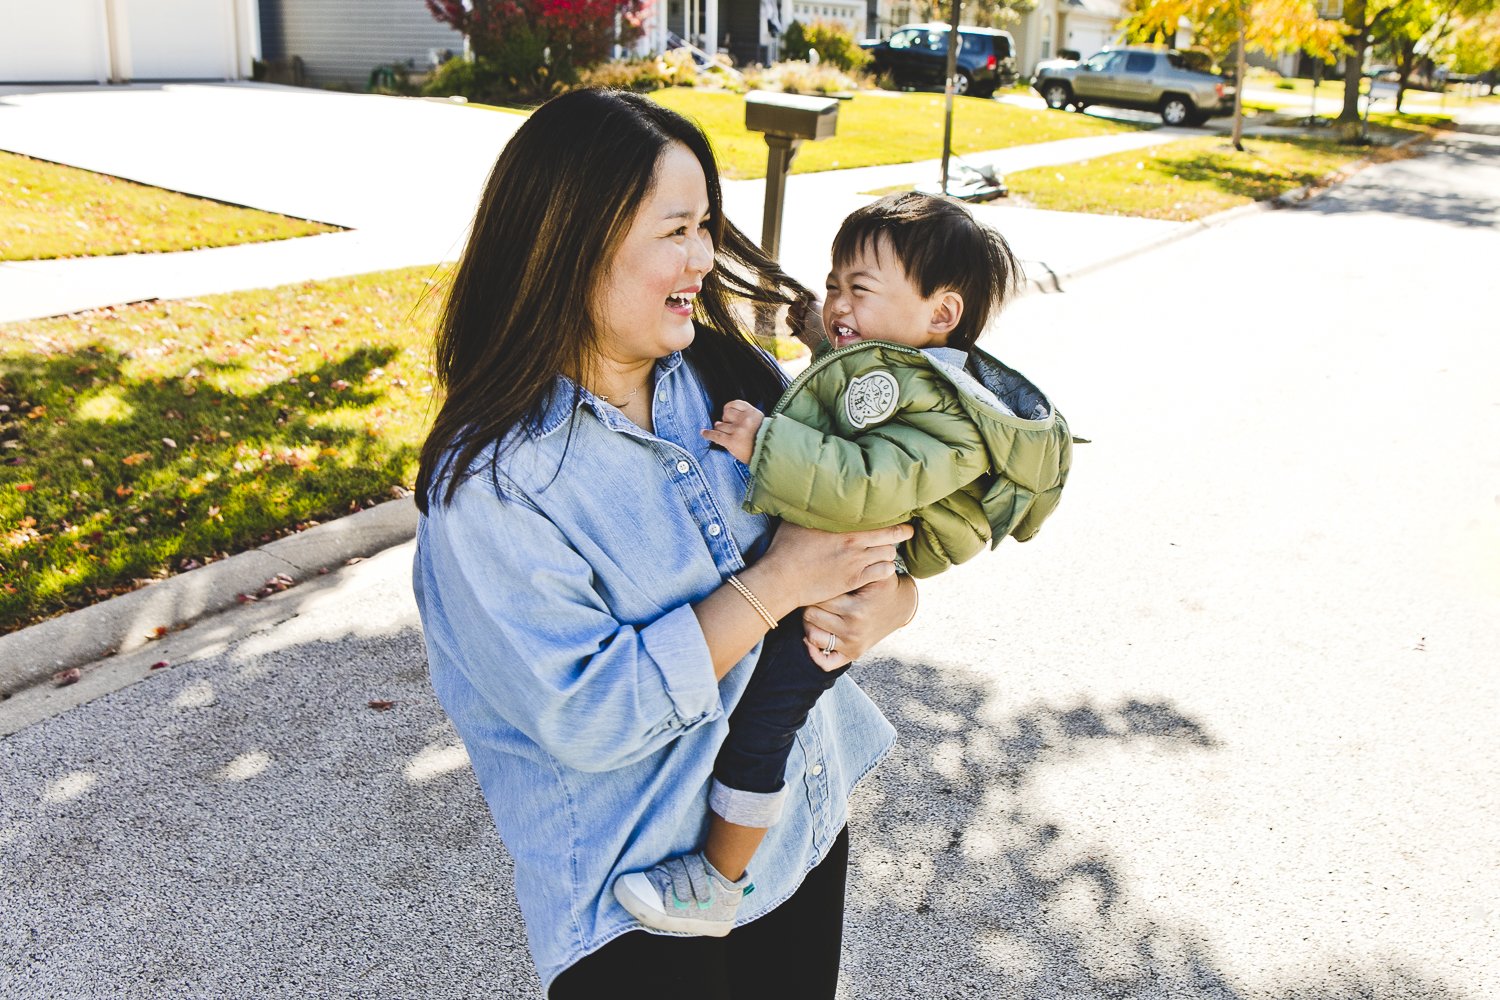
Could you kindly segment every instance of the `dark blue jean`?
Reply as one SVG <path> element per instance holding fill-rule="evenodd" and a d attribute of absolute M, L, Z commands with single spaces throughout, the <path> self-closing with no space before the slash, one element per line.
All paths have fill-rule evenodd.
<path fill-rule="evenodd" d="M 780 790 L 793 739 L 816 701 L 848 668 L 848 664 L 833 671 L 824 671 L 812 659 L 803 642 L 802 614 L 800 608 L 782 620 L 778 627 L 768 634 L 751 678 L 730 719 L 729 732 L 715 760 L 714 776 L 727 787 L 747 792 L 768 793 Z"/>

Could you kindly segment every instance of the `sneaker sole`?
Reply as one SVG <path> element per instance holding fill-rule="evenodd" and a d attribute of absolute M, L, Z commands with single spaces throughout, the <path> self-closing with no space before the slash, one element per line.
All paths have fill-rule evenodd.
<path fill-rule="evenodd" d="M 672 916 L 659 908 L 659 904 L 654 898 L 638 895 L 631 883 L 632 876 L 639 876 L 641 881 L 645 881 L 640 872 L 616 878 L 613 889 L 617 901 L 638 921 L 645 926 L 653 929 L 685 933 L 697 936 L 726 937 L 734 928 L 733 922 L 710 922 L 699 919 Z"/>

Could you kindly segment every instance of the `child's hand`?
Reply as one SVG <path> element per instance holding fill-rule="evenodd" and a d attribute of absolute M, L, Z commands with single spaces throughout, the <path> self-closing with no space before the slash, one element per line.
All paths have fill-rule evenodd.
<path fill-rule="evenodd" d="M 721 445 L 742 463 L 749 464 L 754 448 L 756 434 L 764 419 L 763 413 L 744 400 L 733 400 L 726 404 L 721 418 L 712 428 L 701 431 L 702 436 L 712 442 Z"/>

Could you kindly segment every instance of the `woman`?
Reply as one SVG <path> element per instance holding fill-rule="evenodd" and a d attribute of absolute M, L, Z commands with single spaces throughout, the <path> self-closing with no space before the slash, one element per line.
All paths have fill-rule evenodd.
<path fill-rule="evenodd" d="M 786 780 L 802 790 L 757 855 L 756 894 L 745 896 L 737 929 L 723 939 L 659 936 L 641 931 L 609 891 L 615 877 L 688 850 L 702 839 L 713 758 L 770 623 L 804 606 L 804 631 L 830 668 L 857 656 L 912 615 L 916 585 L 894 575 L 895 545 L 911 535 L 909 526 L 838 535 L 776 524 L 742 510 L 748 470 L 699 435 L 730 398 L 772 403 L 783 386 L 778 369 L 739 330 L 731 305 L 735 297 L 787 303 L 805 294 L 723 218 L 716 166 L 702 132 L 682 117 L 634 94 L 578 90 L 539 108 L 508 143 L 489 180 L 437 334 L 437 367 L 446 397 L 423 450 L 417 488 L 421 519 L 414 577 L 435 690 L 462 737 L 516 871 L 515 884 L 534 961 L 550 998 L 647 994 L 681 983 L 699 997 L 834 996 L 841 934 L 848 792 L 889 747 L 894 732 L 867 697 L 847 679 L 822 700 L 799 735 Z"/>

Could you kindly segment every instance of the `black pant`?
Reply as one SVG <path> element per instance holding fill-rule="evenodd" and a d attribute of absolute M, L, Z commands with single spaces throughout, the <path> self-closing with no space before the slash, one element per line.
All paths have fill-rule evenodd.
<path fill-rule="evenodd" d="M 715 760 L 714 775 L 725 787 L 749 792 L 768 793 L 780 790 L 793 740 L 816 701 L 849 667 L 824 672 L 812 659 L 804 645 L 802 613 L 799 609 L 785 618 L 767 637 L 753 674 L 730 719 L 729 732 Z"/>
<path fill-rule="evenodd" d="M 824 860 L 809 874 L 795 894 L 771 912 L 722 938 L 661 936 L 635 930 L 622 935 L 563 971 L 554 981 L 548 993 L 549 1000 L 597 1000 L 601 997 L 652 998 L 679 995 L 706 1000 L 831 1000 L 835 996 L 839 966 L 848 857 L 848 828 L 837 837 Z"/>

